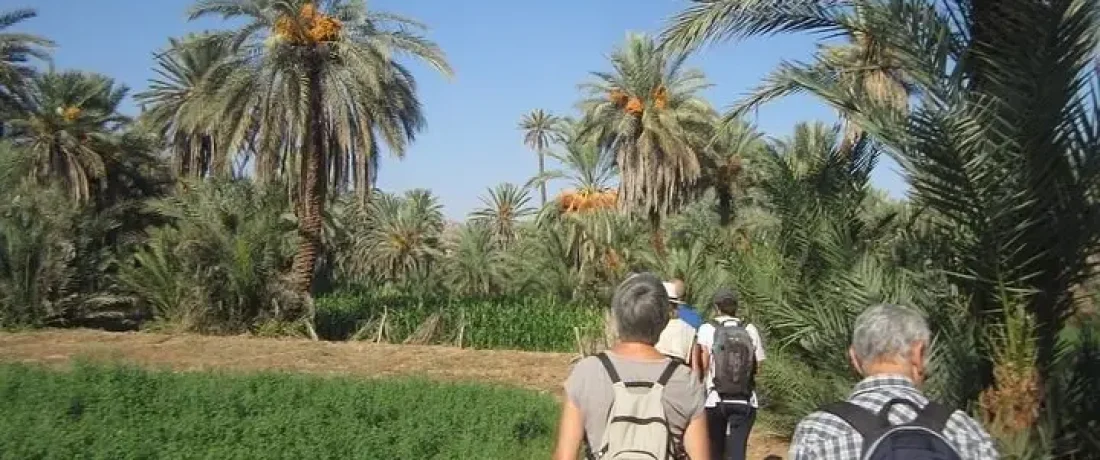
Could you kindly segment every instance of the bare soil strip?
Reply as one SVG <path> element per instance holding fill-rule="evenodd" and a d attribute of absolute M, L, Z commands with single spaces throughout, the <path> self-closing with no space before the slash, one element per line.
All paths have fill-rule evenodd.
<path fill-rule="evenodd" d="M 75 357 L 100 362 L 116 362 L 177 371 L 223 370 L 304 372 L 327 375 L 350 375 L 368 377 L 411 375 L 449 381 L 478 381 L 524 387 L 560 397 L 573 354 L 461 349 L 450 347 L 383 344 L 359 342 L 316 342 L 294 339 L 280 339 L 233 336 L 168 335 L 145 333 L 114 333 L 86 330 L 46 330 L 21 333 L 0 333 L 0 362 L 25 362 L 67 367 Z M 787 445 L 781 440 L 755 436 L 750 441 L 749 459 L 759 459 L 771 455 L 785 456 Z"/>

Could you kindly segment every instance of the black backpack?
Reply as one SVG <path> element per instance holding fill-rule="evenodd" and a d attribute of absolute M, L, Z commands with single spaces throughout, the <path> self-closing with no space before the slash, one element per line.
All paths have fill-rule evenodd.
<path fill-rule="evenodd" d="M 877 414 L 858 405 L 848 402 L 839 402 L 825 406 L 821 410 L 840 417 L 863 436 L 861 460 L 961 460 L 961 455 L 946 439 L 941 433 L 953 411 L 942 405 L 931 401 L 923 409 L 908 399 L 895 398 L 887 402 Z M 917 418 L 907 423 L 892 426 L 887 418 L 892 406 L 899 403 L 908 405 L 918 412 Z"/>
<path fill-rule="evenodd" d="M 728 320 L 721 323 L 714 321 L 710 322 L 715 328 L 712 352 L 714 367 L 714 377 L 713 381 L 714 389 L 723 400 L 735 399 L 750 399 L 754 389 L 755 369 L 756 365 L 755 346 L 751 336 L 745 328 L 736 320 Z"/>

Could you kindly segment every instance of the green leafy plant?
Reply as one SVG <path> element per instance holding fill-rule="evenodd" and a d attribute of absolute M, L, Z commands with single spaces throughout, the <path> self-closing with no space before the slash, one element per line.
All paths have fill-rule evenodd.
<path fill-rule="evenodd" d="M 78 364 L 74 369 L 60 372 L 39 367 L 16 365 L 0 365 L 0 401 L 6 409 L 0 428 L 6 442 L 0 458 L 71 458 L 76 455 L 97 458 L 155 457 L 189 458 L 282 457 L 289 456 L 331 459 L 355 457 L 442 459 L 482 458 L 487 459 L 544 458 L 550 450 L 558 406 L 552 397 L 520 389 L 480 384 L 440 383 L 417 379 L 362 380 L 285 374 L 172 373 L 147 371 L 128 367 L 106 367 Z"/>

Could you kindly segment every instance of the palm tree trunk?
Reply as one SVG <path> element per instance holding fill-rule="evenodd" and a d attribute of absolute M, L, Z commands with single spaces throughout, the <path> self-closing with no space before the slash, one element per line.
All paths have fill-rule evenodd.
<path fill-rule="evenodd" d="M 538 149 L 538 171 L 540 179 L 544 179 L 545 167 L 545 155 L 543 149 Z M 541 206 L 545 207 L 547 200 L 547 192 L 545 180 L 540 180 Z"/>
<path fill-rule="evenodd" d="M 657 255 L 663 259 L 666 254 L 666 250 L 663 239 L 663 234 L 661 231 L 661 215 L 655 211 L 649 211 L 649 221 L 651 229 L 651 242 Z"/>
<path fill-rule="evenodd" d="M 720 225 L 727 228 L 730 224 L 732 219 L 732 206 L 733 198 L 731 193 L 727 190 L 720 190 L 717 192 L 718 206 L 718 212 L 720 220 Z"/>
<path fill-rule="evenodd" d="M 306 154 L 300 161 L 300 202 L 298 208 L 298 230 L 299 242 L 292 266 L 292 274 L 294 278 L 294 288 L 299 292 L 307 295 L 311 292 L 318 255 L 323 247 L 322 236 L 323 212 L 327 179 L 326 168 L 325 132 L 323 122 L 322 93 L 320 65 L 315 62 L 309 76 L 309 102 L 308 145 Z"/>

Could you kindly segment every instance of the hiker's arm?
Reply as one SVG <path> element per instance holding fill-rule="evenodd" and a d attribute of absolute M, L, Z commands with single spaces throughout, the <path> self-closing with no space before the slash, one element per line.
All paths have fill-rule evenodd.
<path fill-rule="evenodd" d="M 694 375 L 698 376 L 702 380 L 703 376 L 705 376 L 704 366 L 702 362 L 702 347 L 697 344 L 693 344 L 690 352 L 691 354 L 691 367 Z"/>
<path fill-rule="evenodd" d="M 567 397 L 563 405 L 563 407 L 559 426 L 558 437 L 553 459 L 556 460 L 577 460 L 579 451 L 583 437 L 583 415 L 579 408 Z"/>
<path fill-rule="evenodd" d="M 699 354 L 700 360 L 699 360 L 701 380 L 705 382 L 706 378 L 708 374 L 710 362 L 710 354 L 707 348 L 699 346 Z"/>
<path fill-rule="evenodd" d="M 691 460 L 708 460 L 711 458 L 705 413 L 702 412 L 690 421 L 683 434 L 683 442 L 685 450 Z"/>

